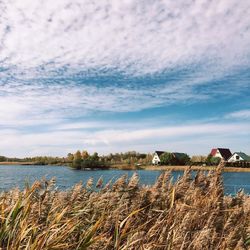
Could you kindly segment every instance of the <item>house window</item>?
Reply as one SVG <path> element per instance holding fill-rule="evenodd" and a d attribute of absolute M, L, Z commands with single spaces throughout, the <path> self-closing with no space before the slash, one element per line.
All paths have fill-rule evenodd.
<path fill-rule="evenodd" d="M 239 160 L 239 156 L 237 154 L 236 156 L 236 160 Z"/>

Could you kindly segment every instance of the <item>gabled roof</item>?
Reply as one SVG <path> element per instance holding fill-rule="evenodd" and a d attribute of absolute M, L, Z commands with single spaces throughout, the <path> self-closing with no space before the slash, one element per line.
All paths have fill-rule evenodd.
<path fill-rule="evenodd" d="M 217 148 L 215 149 L 216 148 L 212 149 L 210 154 L 211 154 L 213 157 L 216 153 L 218 149 L 222 157 L 226 160 L 228 160 L 231 156 L 232 155 L 231 151 L 227 148 Z"/>
<path fill-rule="evenodd" d="M 250 161 L 250 156 L 249 156 L 246 154 L 242 152 L 237 152 L 233 153 L 239 155 L 242 159 L 246 161 Z"/>
<path fill-rule="evenodd" d="M 155 151 L 155 152 L 160 158 L 160 154 L 161 155 L 166 152 L 164 151 Z"/>
<path fill-rule="evenodd" d="M 213 148 L 210 153 L 213 157 L 216 153 L 217 152 L 217 148 Z"/>
<path fill-rule="evenodd" d="M 172 153 L 177 159 L 182 157 L 187 155 L 184 153 L 174 152 Z"/>

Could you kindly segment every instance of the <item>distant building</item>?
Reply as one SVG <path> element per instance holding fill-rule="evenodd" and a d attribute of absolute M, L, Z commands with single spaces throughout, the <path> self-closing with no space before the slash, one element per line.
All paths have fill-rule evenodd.
<path fill-rule="evenodd" d="M 153 155 L 152 164 L 155 165 L 159 165 L 161 163 L 160 156 L 165 153 L 167 152 L 165 151 L 155 151 L 155 153 Z M 181 162 L 183 161 L 183 157 L 184 159 L 187 155 L 185 153 L 173 152 L 171 153 L 175 159 L 176 162 Z"/>
<path fill-rule="evenodd" d="M 225 148 L 214 148 L 213 150 L 212 148 L 210 155 L 214 156 L 212 157 L 217 157 L 222 159 L 223 158 L 226 162 L 232 155 L 232 154 L 230 150 L 231 149 Z"/>
<path fill-rule="evenodd" d="M 249 156 L 246 154 L 242 152 L 235 152 L 228 160 L 228 162 L 237 162 L 241 161 L 250 162 L 250 156 Z"/>
<path fill-rule="evenodd" d="M 155 151 L 155 153 L 153 155 L 152 164 L 155 165 L 156 165 L 160 164 L 161 160 L 160 161 L 160 156 L 164 153 L 166 152 L 164 151 Z"/>
<path fill-rule="evenodd" d="M 171 153 L 173 154 L 174 158 L 179 159 L 177 160 L 181 159 L 187 155 L 184 153 L 176 152 Z"/>

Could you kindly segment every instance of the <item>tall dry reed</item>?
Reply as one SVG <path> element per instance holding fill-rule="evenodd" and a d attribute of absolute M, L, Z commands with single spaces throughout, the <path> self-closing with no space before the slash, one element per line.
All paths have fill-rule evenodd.
<path fill-rule="evenodd" d="M 148 249 L 167 249 L 188 249 L 192 250 L 229 249 L 235 250 L 250 249 L 250 198 L 241 192 L 234 197 L 224 196 L 221 174 L 221 164 L 216 171 L 207 173 L 198 172 L 195 178 L 191 178 L 190 169 L 186 170 L 184 174 L 176 183 L 171 182 L 171 172 L 166 172 L 160 176 L 153 186 L 139 186 L 139 179 L 136 173 L 129 179 L 124 175 L 113 183 L 103 186 L 103 180 L 99 179 L 96 186 L 90 178 L 85 188 L 79 183 L 69 191 L 59 191 L 54 188 L 54 180 L 48 181 L 35 182 L 32 186 L 28 186 L 22 191 L 15 189 L 0 194 L 0 250 L 17 250 L 22 249 L 26 250 L 87 249 Z"/>

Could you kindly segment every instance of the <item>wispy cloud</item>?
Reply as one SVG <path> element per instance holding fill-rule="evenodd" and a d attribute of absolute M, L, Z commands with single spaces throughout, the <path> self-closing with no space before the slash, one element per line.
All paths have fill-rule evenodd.
<path fill-rule="evenodd" d="M 121 1 L 109 0 L 102 1 L 78 0 L 37 1 L 25 0 L 21 1 L 15 0 L 4 0 L 1 4 L 1 25 L 0 29 L 1 45 L 1 51 L 0 58 L 6 68 L 10 67 L 18 73 L 25 71 L 29 78 L 33 69 L 35 75 L 44 75 L 49 72 L 53 74 L 55 70 L 64 67 L 72 72 L 81 70 L 98 69 L 118 69 L 140 74 L 157 72 L 177 66 L 195 63 L 205 59 L 210 64 L 223 65 L 223 69 L 239 64 L 243 65 L 249 62 L 249 15 L 250 3 L 246 1 L 231 0 L 187 2 L 183 1 L 137 1 L 125 0 Z"/>
<path fill-rule="evenodd" d="M 144 150 L 153 151 L 158 147 L 167 148 L 170 150 L 179 150 L 175 146 L 182 143 L 192 145 L 192 149 L 187 147 L 185 150 L 190 153 L 194 153 L 194 149 L 198 153 L 204 153 L 211 147 L 225 143 L 225 138 L 233 138 L 246 137 L 250 135 L 248 129 L 249 125 L 245 123 L 216 124 L 212 123 L 181 125 L 152 128 L 131 128 L 124 128 L 124 124 L 120 123 L 119 127 L 112 129 L 106 127 L 99 131 L 94 131 L 90 132 L 83 129 L 77 131 L 69 130 L 63 131 L 57 130 L 44 132 L 28 133 L 24 133 L 14 130 L 4 130 L 0 131 L 1 142 L 0 147 L 1 152 L 7 153 L 11 146 L 13 154 L 22 155 L 26 152 L 29 152 L 29 155 L 40 154 L 66 155 L 69 152 L 85 148 L 91 151 L 97 150 L 101 153 L 107 153 L 112 150 L 118 152 L 121 150 L 141 150 L 144 146 Z M 197 145 L 205 143 L 207 147 L 201 148 Z M 245 144 L 244 148 L 250 146 Z M 228 145 L 234 147 L 236 145 Z"/>
<path fill-rule="evenodd" d="M 54 109 L 56 113 L 66 113 L 78 109 L 82 112 L 93 110 L 122 112 L 166 105 L 180 102 L 205 100 L 225 94 L 230 95 L 239 93 L 248 86 L 249 75 L 242 79 L 238 78 L 236 83 L 233 76 L 248 70 L 250 61 L 250 52 L 249 43 L 250 39 L 249 18 L 241 18 L 249 16 L 250 3 L 235 1 L 204 1 L 200 2 L 166 1 L 135 1 L 125 0 L 121 1 L 107 0 L 103 1 L 77 0 L 44 1 L 16 0 L 9 1 L 5 0 L 1 3 L 0 32 L 0 88 L 2 103 L 19 103 L 29 110 L 33 108 L 35 113 L 47 113 Z M 150 85 L 144 83 L 145 75 L 152 78 Z M 158 83 L 158 77 L 163 74 L 165 81 Z M 110 77 L 120 72 L 122 79 Z M 20 107 L 10 107 L 14 115 Z M 227 90 L 236 85 L 237 89 L 233 92 Z M 226 84 L 220 81 L 226 78 Z M 99 83 L 94 80 L 99 77 Z"/>
<path fill-rule="evenodd" d="M 249 119 L 250 117 L 250 109 L 245 109 L 247 110 L 242 110 L 233 112 L 226 115 L 226 118 L 234 118 L 238 119 L 236 118 L 241 119 Z"/>
<path fill-rule="evenodd" d="M 175 104 L 181 105 L 208 102 L 240 95 L 249 92 L 250 66 L 250 2 L 233 0 L 176 1 L 166 0 L 141 0 L 137 1 L 129 0 L 56 0 L 52 1 L 12 0 L 2 0 L 0 6 L 0 122 L 1 134 L 0 147 L 3 151 L 10 146 L 20 145 L 19 141 L 24 141 L 24 149 L 34 153 L 44 152 L 45 145 L 52 152 L 58 152 L 57 145 L 71 145 L 66 149 L 82 144 L 92 147 L 111 147 L 121 141 L 117 138 L 122 138 L 127 143 L 142 148 L 141 140 L 146 145 L 150 145 L 149 141 L 162 136 L 197 135 L 210 134 L 209 130 L 223 133 L 222 125 L 202 125 L 201 131 L 199 127 L 180 127 L 176 129 L 157 124 L 154 128 L 141 129 L 127 125 L 128 130 L 123 130 L 122 125 L 96 120 L 83 122 L 86 116 L 102 113 L 124 114 L 168 106 Z M 243 110 L 229 115 L 225 118 L 249 118 L 249 110 Z M 226 124 L 226 131 L 237 129 L 247 130 L 245 124 L 239 128 Z M 90 136 L 86 130 L 96 129 Z"/>

